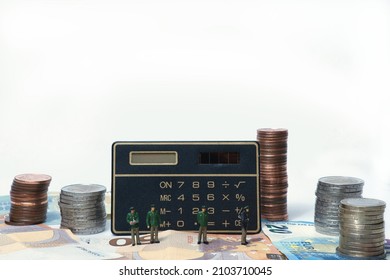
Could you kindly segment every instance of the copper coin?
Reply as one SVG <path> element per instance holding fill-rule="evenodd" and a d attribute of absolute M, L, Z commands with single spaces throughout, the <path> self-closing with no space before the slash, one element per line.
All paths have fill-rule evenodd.
<path fill-rule="evenodd" d="M 11 221 L 9 216 L 6 216 L 5 220 L 4 221 L 7 225 L 18 226 L 24 226 L 31 225 L 31 223 L 27 222 L 21 222 Z"/>
<path fill-rule="evenodd" d="M 264 218 L 270 221 L 284 221 L 288 220 L 288 215 L 286 214 L 282 215 L 271 215 L 261 216 Z"/>
<path fill-rule="evenodd" d="M 51 177 L 51 176 L 43 174 L 22 174 L 15 176 L 14 180 L 23 184 L 37 184 L 50 182 L 52 178 Z"/>
<path fill-rule="evenodd" d="M 264 134 L 269 134 L 267 133 L 274 134 L 288 134 L 288 129 L 284 128 L 259 128 L 261 129 L 257 129 L 257 133 Z"/>

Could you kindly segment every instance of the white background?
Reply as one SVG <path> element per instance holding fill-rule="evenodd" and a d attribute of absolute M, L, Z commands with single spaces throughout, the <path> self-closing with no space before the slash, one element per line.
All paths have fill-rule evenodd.
<path fill-rule="evenodd" d="M 50 174 L 53 178 L 50 191 L 59 191 L 63 186 L 74 183 L 100 183 L 110 188 L 111 144 L 119 140 L 256 140 L 256 129 L 264 127 L 284 127 L 289 129 L 289 213 L 292 220 L 313 220 L 316 184 L 319 177 L 331 175 L 355 176 L 365 180 L 364 196 L 383 199 L 390 205 L 390 2 L 371 0 L 298 0 L 292 1 L 206 0 L 162 0 L 56 0 L 0 0 L 0 194 L 8 194 L 13 177 L 18 174 L 33 172 Z M 390 210 L 386 209 L 387 235 L 389 239 Z"/>

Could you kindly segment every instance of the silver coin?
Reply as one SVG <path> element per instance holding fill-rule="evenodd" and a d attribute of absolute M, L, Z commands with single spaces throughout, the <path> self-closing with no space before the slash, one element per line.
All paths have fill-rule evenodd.
<path fill-rule="evenodd" d="M 384 211 L 364 210 L 366 211 L 355 211 L 347 210 L 340 206 L 339 209 L 339 213 L 345 215 L 347 215 L 358 218 L 375 218 L 372 216 L 377 216 L 384 215 Z"/>
<path fill-rule="evenodd" d="M 335 224 L 331 225 L 333 224 L 322 223 L 324 222 L 315 221 L 314 223 L 316 227 L 321 227 L 325 229 L 334 230 L 340 231 L 339 230 L 339 225 Z"/>
<path fill-rule="evenodd" d="M 80 225 L 85 224 L 91 224 L 102 223 L 106 221 L 106 217 L 104 217 L 102 218 L 84 219 L 62 219 L 61 222 L 62 223 L 70 225 L 71 224 L 75 225 L 78 224 Z"/>
<path fill-rule="evenodd" d="M 318 209 L 322 209 L 331 211 L 338 212 L 339 204 L 339 202 L 334 203 L 330 204 L 326 204 L 318 203 L 319 202 L 315 203 L 315 207 Z"/>
<path fill-rule="evenodd" d="M 315 211 L 315 217 L 319 219 L 328 220 L 340 221 L 339 220 L 339 216 L 334 214 L 330 214 L 329 212 L 329 214 L 317 211 L 316 213 Z"/>
<path fill-rule="evenodd" d="M 336 227 L 326 227 L 319 225 L 315 225 L 315 228 L 317 231 L 320 230 L 323 232 L 332 232 L 336 234 L 336 232 L 338 236 L 339 234 L 339 229 Z"/>
<path fill-rule="evenodd" d="M 373 225 L 378 224 L 384 221 L 382 220 L 384 219 L 372 220 L 373 221 L 367 220 L 356 220 L 340 218 L 340 224 L 342 225 L 346 224 L 347 225 L 357 226 L 366 225 Z"/>
<path fill-rule="evenodd" d="M 344 227 L 340 228 L 340 233 L 351 237 L 356 236 L 369 236 L 373 237 L 377 234 L 383 234 L 384 236 L 385 230 L 384 228 L 380 229 L 364 230 L 354 230 L 350 228 L 347 228 Z"/>
<path fill-rule="evenodd" d="M 334 212 L 336 213 L 340 212 L 338 210 L 339 206 L 338 204 L 330 205 L 323 205 L 316 203 L 315 205 L 315 209 L 322 211 L 330 212 Z"/>
<path fill-rule="evenodd" d="M 99 193 L 106 192 L 106 188 L 104 186 L 95 184 L 86 185 L 80 184 L 75 184 L 73 185 L 69 185 L 62 188 L 61 191 L 62 193 L 70 195 L 79 194 L 77 195 L 82 195 L 84 194 L 89 195 L 93 193 Z"/>
<path fill-rule="evenodd" d="M 107 214 L 105 213 L 97 213 L 99 214 L 82 215 L 62 215 L 62 219 L 67 220 L 65 219 L 72 220 L 82 219 L 85 220 L 101 219 L 105 217 L 106 217 Z"/>
<path fill-rule="evenodd" d="M 315 210 L 315 214 L 318 215 L 326 216 L 330 216 L 334 217 L 338 219 L 339 217 L 339 213 L 336 211 L 331 210 L 319 209 L 316 208 Z"/>
<path fill-rule="evenodd" d="M 336 211 L 329 210 L 331 211 L 329 211 L 321 209 L 315 209 L 315 214 L 318 216 L 330 217 L 335 218 L 338 220 L 339 218 L 339 213 Z"/>
<path fill-rule="evenodd" d="M 315 204 L 315 209 L 320 210 L 318 211 L 333 212 L 338 213 L 338 209 L 339 207 L 338 203 L 333 205 L 322 205 L 318 203 Z"/>
<path fill-rule="evenodd" d="M 382 214 L 375 214 L 371 215 L 359 214 L 350 214 L 343 212 L 338 212 L 342 214 L 339 216 L 345 219 L 352 220 L 382 220 L 384 219 L 384 215 L 382 211 Z"/>
<path fill-rule="evenodd" d="M 320 216 L 316 215 L 318 216 L 315 216 L 314 220 L 325 224 L 332 225 L 332 224 L 339 225 L 339 221 L 338 217 L 334 217 Z"/>
<path fill-rule="evenodd" d="M 384 234 L 378 234 L 370 236 L 364 235 L 348 235 L 342 232 L 340 232 L 340 236 L 344 237 L 343 238 L 343 240 L 350 242 L 363 242 L 361 243 L 373 242 L 371 243 L 381 242 L 386 239 Z"/>
<path fill-rule="evenodd" d="M 81 224 L 77 224 L 61 223 L 61 226 L 66 227 L 73 230 L 89 229 L 90 228 L 102 227 L 106 223 L 99 223 Z"/>
<path fill-rule="evenodd" d="M 101 196 L 87 196 L 80 198 L 78 198 L 74 197 L 74 198 L 67 196 L 61 196 L 59 201 L 63 203 L 87 203 L 94 203 L 102 201 L 106 200 L 105 199 L 105 195 Z"/>
<path fill-rule="evenodd" d="M 363 242 L 359 241 L 353 241 L 345 240 L 343 236 L 340 236 L 340 237 L 339 241 L 340 245 L 349 245 L 353 246 L 370 247 L 375 247 L 384 246 L 385 242 L 385 240 L 384 239 L 380 241 L 376 242 L 369 241 Z"/>
<path fill-rule="evenodd" d="M 383 255 L 373 256 L 369 256 L 371 257 L 365 256 L 355 255 L 349 254 L 345 254 L 339 251 L 339 248 L 336 248 L 336 253 L 341 257 L 350 259 L 361 260 L 381 260 L 386 258 L 386 253 L 381 254 Z"/>
<path fill-rule="evenodd" d="M 318 182 L 317 184 L 317 188 L 320 189 L 325 190 L 340 191 L 342 192 L 347 191 L 345 192 L 352 191 L 362 191 L 363 189 L 363 185 L 337 185 L 323 184 L 322 182 Z"/>
<path fill-rule="evenodd" d="M 106 218 L 108 216 L 105 214 L 101 214 L 103 215 L 84 216 L 65 216 L 65 215 L 61 217 L 61 220 L 64 221 L 76 222 L 83 221 L 87 221 L 102 220 Z"/>
<path fill-rule="evenodd" d="M 316 200 L 316 204 L 319 206 L 328 207 L 332 207 L 336 206 L 338 207 L 340 202 L 337 200 L 338 201 L 334 201 L 322 200 L 322 197 L 317 197 Z"/>
<path fill-rule="evenodd" d="M 336 226 L 331 226 L 324 224 L 326 225 L 317 222 L 316 224 L 315 222 L 315 227 L 318 228 L 322 228 L 320 229 L 327 230 L 337 232 L 339 232 L 339 228 Z"/>
<path fill-rule="evenodd" d="M 77 223 L 61 222 L 61 225 L 69 228 L 76 229 L 83 229 L 87 228 L 100 227 L 106 224 L 106 220 L 101 221 L 92 223 Z"/>
<path fill-rule="evenodd" d="M 373 231 L 381 229 L 383 230 L 384 228 L 384 223 L 372 224 L 368 225 L 366 224 L 362 224 L 364 225 L 359 224 L 345 223 L 343 220 L 341 223 L 340 221 L 340 226 L 344 228 L 346 230 L 355 230 L 360 232 L 365 231 Z"/>
<path fill-rule="evenodd" d="M 349 195 L 361 195 L 362 193 L 362 189 L 335 188 L 333 188 L 317 186 L 316 192 L 321 195 L 323 194 L 326 195 L 331 194 L 336 196 Z"/>
<path fill-rule="evenodd" d="M 349 198 L 361 198 L 363 194 L 359 193 L 340 193 L 322 192 L 317 190 L 315 193 L 318 199 L 319 198 L 323 200 L 336 201 L 341 201 L 342 199 Z"/>
<path fill-rule="evenodd" d="M 339 225 L 339 221 L 337 220 L 316 217 L 314 219 L 315 224 L 316 223 L 318 223 L 324 226 L 334 226 L 338 227 Z"/>
<path fill-rule="evenodd" d="M 318 181 L 319 183 L 323 185 L 336 186 L 346 186 L 344 185 L 350 186 L 354 185 L 358 186 L 362 186 L 364 185 L 364 181 L 361 179 L 353 177 L 343 176 L 327 176 L 325 177 L 321 177 Z"/>
<path fill-rule="evenodd" d="M 367 243 L 365 244 L 369 243 L 373 244 L 379 242 L 384 242 L 385 239 L 384 234 L 382 236 L 372 237 L 368 237 L 362 236 L 364 237 L 350 236 L 343 234 L 345 233 L 340 233 L 340 238 L 342 238 L 342 241 L 345 242 L 350 242 Z"/>
<path fill-rule="evenodd" d="M 82 185 L 78 187 L 76 187 L 72 186 L 71 188 L 63 187 L 65 188 L 61 189 L 60 196 L 67 197 L 67 198 L 82 199 L 86 197 L 97 197 L 104 196 L 106 192 L 105 188 L 104 186 L 86 185 Z"/>
<path fill-rule="evenodd" d="M 384 228 L 374 229 L 368 229 L 370 230 L 364 229 L 354 229 L 351 227 L 347 227 L 349 228 L 340 225 L 340 231 L 341 231 L 346 234 L 351 235 L 370 235 L 381 234 L 385 232 L 385 230 Z"/>
<path fill-rule="evenodd" d="M 314 220 L 319 222 L 322 223 L 326 224 L 330 226 L 330 225 L 334 225 L 338 226 L 339 225 L 339 221 L 336 217 L 336 219 L 326 218 L 321 218 L 315 217 L 315 219 Z"/>
<path fill-rule="evenodd" d="M 95 203 L 91 204 L 92 203 L 87 203 L 81 204 L 83 203 L 75 204 L 65 204 L 61 202 L 58 202 L 58 206 L 59 204 L 60 208 L 69 209 L 73 209 L 78 211 L 83 209 L 87 209 L 100 208 L 105 207 L 105 206 L 104 202 Z"/>
<path fill-rule="evenodd" d="M 343 248 L 339 246 L 337 249 L 342 253 L 348 255 L 360 257 L 368 257 L 379 256 L 383 254 L 384 253 L 384 249 L 380 250 L 379 248 L 377 251 L 372 252 L 355 250 L 351 250 Z"/>
<path fill-rule="evenodd" d="M 72 218 L 70 219 L 66 218 L 62 218 L 61 222 L 76 223 L 92 223 L 104 221 L 106 220 L 106 217 L 99 217 L 97 218 Z"/>
<path fill-rule="evenodd" d="M 326 205 L 318 203 L 316 203 L 315 206 L 316 209 L 320 210 L 329 211 L 338 212 L 339 204 L 340 203 L 334 204 L 330 204 Z"/>
<path fill-rule="evenodd" d="M 71 217 L 79 217 L 77 216 L 86 217 L 101 216 L 106 214 L 106 211 L 104 210 L 95 210 L 97 209 L 90 211 L 82 211 L 76 212 L 66 211 L 62 211 L 60 212 L 66 216 Z"/>
<path fill-rule="evenodd" d="M 343 250 L 356 251 L 354 252 L 359 251 L 364 253 L 367 252 L 374 252 L 377 254 L 375 255 L 381 254 L 384 250 L 384 245 L 378 246 L 374 246 L 370 247 L 357 245 L 343 244 L 341 245 L 340 243 L 340 246 Z"/>
<path fill-rule="evenodd" d="M 63 208 L 66 209 L 70 209 L 79 210 L 87 208 L 102 208 L 104 204 L 105 207 L 105 203 L 104 202 L 92 203 L 81 203 L 67 204 L 62 202 L 58 202 L 58 205 Z"/>
<path fill-rule="evenodd" d="M 317 191 L 319 197 L 321 197 L 321 195 L 333 195 L 337 196 L 350 195 L 361 196 L 363 192 L 362 189 L 345 189 L 347 188 L 337 189 L 331 188 L 318 186 L 316 190 L 316 193 Z"/>
<path fill-rule="evenodd" d="M 70 216 L 89 216 L 105 214 L 106 212 L 105 208 L 98 208 L 92 209 L 94 208 L 82 209 L 69 209 L 61 208 L 60 210 L 61 214 L 67 215 Z"/>
<path fill-rule="evenodd" d="M 380 210 L 385 209 L 386 205 L 384 201 L 376 199 L 364 198 L 349 198 L 342 200 L 340 203 L 340 207 L 345 208 L 343 209 L 360 210 L 365 210 L 369 211 L 370 210 L 372 211 L 376 209 Z"/>
<path fill-rule="evenodd" d="M 105 199 L 105 195 L 93 196 L 91 196 L 85 195 L 81 197 L 79 196 L 73 196 L 75 197 L 69 196 L 61 195 L 59 201 L 63 202 L 64 203 L 80 203 L 89 202 L 104 201 Z"/>
<path fill-rule="evenodd" d="M 338 230 L 333 230 L 325 227 L 315 226 L 315 229 L 317 232 L 325 235 L 338 236 L 339 234 Z"/>
<path fill-rule="evenodd" d="M 343 247 L 340 245 L 339 247 L 341 251 L 345 253 L 347 252 L 350 254 L 355 254 L 353 255 L 359 254 L 367 256 L 375 256 L 383 254 L 384 250 L 384 246 L 379 247 L 367 248 L 363 248 L 347 247 Z"/>
<path fill-rule="evenodd" d="M 385 239 L 384 237 L 360 239 L 357 239 L 353 237 L 346 237 L 342 232 L 339 237 L 339 240 L 340 246 L 345 245 L 357 246 L 357 245 L 361 246 L 372 247 L 383 246 L 385 241 Z"/>
<path fill-rule="evenodd" d="M 335 220 L 329 220 L 323 219 L 319 219 L 315 217 L 314 222 L 322 226 L 331 227 L 337 227 L 338 229 L 339 225 L 339 221 Z"/>
<path fill-rule="evenodd" d="M 93 223 L 77 224 L 71 223 L 61 222 L 61 226 L 64 226 L 70 229 L 80 229 L 91 228 L 103 225 L 103 223 Z"/>
<path fill-rule="evenodd" d="M 71 229 L 71 230 L 74 234 L 85 235 L 90 235 L 99 233 L 105 231 L 105 225 L 104 227 L 100 227 L 88 229 Z"/>

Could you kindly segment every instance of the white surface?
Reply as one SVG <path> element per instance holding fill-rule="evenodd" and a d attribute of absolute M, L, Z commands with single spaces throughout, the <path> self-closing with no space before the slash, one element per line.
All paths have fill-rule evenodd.
<path fill-rule="evenodd" d="M 316 183 L 319 177 L 330 175 L 356 176 L 365 180 L 364 196 L 383 199 L 390 205 L 390 112 L 389 108 L 390 72 L 390 5 L 388 1 L 360 0 L 317 1 L 309 0 L 287 1 L 209 0 L 205 1 L 97 0 L 76 1 L 0 0 L 0 193 L 8 193 L 13 177 L 19 173 L 38 172 L 53 175 L 52 190 L 60 190 L 62 186 L 74 183 L 100 183 L 110 188 L 111 144 L 118 140 L 255 140 L 257 127 L 285 127 L 289 129 L 289 210 L 291 219 L 313 220 Z M 388 239 L 390 230 L 390 209 L 386 213 Z"/>

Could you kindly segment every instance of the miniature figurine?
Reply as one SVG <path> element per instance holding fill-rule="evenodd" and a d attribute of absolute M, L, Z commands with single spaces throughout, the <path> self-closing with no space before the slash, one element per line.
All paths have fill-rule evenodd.
<path fill-rule="evenodd" d="M 127 215 L 127 221 L 130 225 L 131 230 L 132 242 L 132 246 L 139 245 L 141 245 L 139 237 L 139 216 L 138 212 L 136 212 L 134 207 L 130 207 L 130 211 Z"/>
<path fill-rule="evenodd" d="M 151 238 L 150 243 L 160 243 L 159 239 L 158 238 L 158 232 L 160 224 L 161 223 L 160 216 L 157 210 L 156 209 L 154 204 L 152 204 L 151 207 L 151 209 L 147 214 L 146 220 L 147 228 L 150 229 Z"/>
<path fill-rule="evenodd" d="M 241 236 L 241 245 L 247 245 L 248 243 L 246 239 L 248 225 L 249 219 L 249 206 L 245 206 L 238 216 L 241 222 L 242 235 Z"/>
<path fill-rule="evenodd" d="M 201 211 L 198 211 L 197 216 L 197 222 L 199 225 L 198 243 L 196 244 L 200 244 L 203 236 L 203 243 L 205 244 L 209 244 L 209 242 L 207 240 L 207 232 L 208 218 L 208 214 L 206 210 L 206 206 L 202 206 L 201 209 Z"/>

